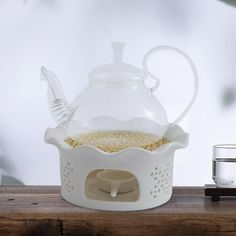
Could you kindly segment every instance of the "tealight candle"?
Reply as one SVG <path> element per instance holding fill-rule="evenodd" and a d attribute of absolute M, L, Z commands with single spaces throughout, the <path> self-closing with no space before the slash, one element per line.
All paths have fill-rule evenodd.
<path fill-rule="evenodd" d="M 119 193 L 126 193 L 131 191 L 135 189 L 136 183 L 136 179 L 134 175 L 126 171 L 116 170 L 105 170 L 98 172 L 96 177 L 97 179 L 98 186 L 102 191 L 110 193 L 111 197 L 116 197 L 118 192 Z"/>

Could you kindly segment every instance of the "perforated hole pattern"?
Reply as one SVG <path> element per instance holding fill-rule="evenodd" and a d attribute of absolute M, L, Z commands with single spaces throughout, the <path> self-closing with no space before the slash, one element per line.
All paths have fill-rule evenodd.
<path fill-rule="evenodd" d="M 172 186 L 171 187 L 172 169 L 169 162 L 162 168 L 161 168 L 158 166 L 157 166 L 151 171 L 150 175 L 152 178 L 153 186 L 151 190 L 150 189 L 150 194 L 154 199 L 158 197 L 158 195 L 162 193 L 167 194 L 169 190 Z"/>
<path fill-rule="evenodd" d="M 68 192 L 70 192 L 74 190 L 74 186 L 71 183 L 71 175 L 74 170 L 73 169 L 71 166 L 71 163 L 67 161 L 61 161 L 60 170 L 61 176 L 61 180 L 62 186 L 64 186 Z"/>
<path fill-rule="evenodd" d="M 172 168 L 168 162 L 162 170 L 159 166 L 153 167 L 155 168 L 151 171 L 150 175 L 152 178 L 152 189 L 150 190 L 150 194 L 154 199 L 158 197 L 158 195 L 162 193 L 167 194 L 169 190 L 172 186 L 171 185 L 172 172 Z M 62 186 L 64 186 L 69 193 L 74 190 L 74 186 L 71 183 L 71 174 L 72 174 L 74 170 L 70 162 L 61 160 L 61 164 L 60 166 L 61 180 Z"/>

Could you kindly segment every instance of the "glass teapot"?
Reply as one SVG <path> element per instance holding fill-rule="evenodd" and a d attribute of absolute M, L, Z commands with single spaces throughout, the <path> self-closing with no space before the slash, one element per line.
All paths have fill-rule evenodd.
<path fill-rule="evenodd" d="M 198 89 L 198 76 L 197 71 L 192 61 L 186 53 L 172 46 L 158 46 L 153 48 L 145 54 L 143 61 L 143 70 L 126 63 L 122 61 L 124 43 L 120 42 L 112 42 L 113 54 L 113 62 L 96 68 L 89 73 L 90 82 L 86 88 L 76 97 L 74 101 L 69 104 L 65 97 L 61 86 L 55 75 L 44 67 L 41 68 L 41 78 L 47 81 L 49 86 L 48 93 L 48 99 L 50 110 L 54 119 L 60 127 L 66 130 L 68 136 L 73 136 L 85 132 L 113 130 L 125 130 L 152 133 L 156 135 L 160 138 L 164 136 L 170 124 L 168 120 L 166 111 L 157 99 L 153 93 L 158 87 L 159 83 L 159 79 L 148 70 L 147 61 L 152 54 L 161 50 L 171 50 L 183 56 L 189 63 L 193 73 L 194 83 L 194 94 L 189 104 L 173 123 L 179 123 L 188 112 L 192 106 L 196 98 Z M 145 85 L 145 81 L 148 76 L 155 80 L 155 85 L 150 88 Z"/>

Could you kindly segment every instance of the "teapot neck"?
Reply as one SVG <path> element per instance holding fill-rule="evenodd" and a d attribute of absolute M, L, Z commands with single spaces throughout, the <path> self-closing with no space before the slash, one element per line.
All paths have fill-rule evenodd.
<path fill-rule="evenodd" d="M 141 70 L 135 67 L 125 63 L 121 62 L 113 62 L 113 63 L 103 66 L 101 66 L 95 69 L 89 73 L 90 80 L 101 81 L 105 81 L 111 83 L 126 83 L 127 81 L 134 82 L 140 81 L 144 81 L 146 77 L 146 74 Z"/>
<path fill-rule="evenodd" d="M 117 78 L 112 78 L 105 80 L 100 79 L 98 80 L 94 79 L 90 79 L 90 83 L 91 85 L 100 86 L 105 86 L 121 88 L 136 88 L 145 86 L 146 87 L 143 80 L 132 80 L 126 79 L 128 80 L 120 79 L 119 77 Z"/>
<path fill-rule="evenodd" d="M 141 69 L 124 62 L 123 63 L 122 57 L 123 59 L 123 53 L 124 43 L 120 42 L 114 42 L 112 43 L 113 53 L 113 61 L 112 63 L 97 67 L 89 73 L 90 80 L 94 80 L 98 81 L 98 80 L 107 82 L 110 84 L 114 84 L 127 83 L 127 80 L 129 84 L 132 80 L 132 83 L 138 81 L 136 80 L 144 81 L 146 77 L 146 73 L 142 70 Z"/>

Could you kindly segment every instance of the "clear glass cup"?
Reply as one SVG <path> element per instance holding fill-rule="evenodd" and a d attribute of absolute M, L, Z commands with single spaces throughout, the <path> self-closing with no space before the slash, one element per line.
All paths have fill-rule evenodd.
<path fill-rule="evenodd" d="M 227 188 L 236 188 L 236 144 L 219 144 L 221 145 L 217 145 L 213 146 L 213 151 L 212 176 L 214 181 L 218 187 Z"/>

